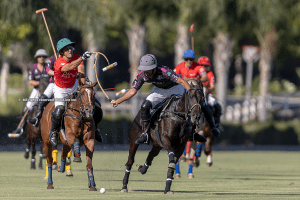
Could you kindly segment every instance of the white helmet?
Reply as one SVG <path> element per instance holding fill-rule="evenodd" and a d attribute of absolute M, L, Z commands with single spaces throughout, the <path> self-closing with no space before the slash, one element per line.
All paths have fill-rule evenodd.
<path fill-rule="evenodd" d="M 48 57 L 48 55 L 46 51 L 47 50 L 42 49 L 38 49 L 35 54 L 34 57 L 35 58 L 40 57 L 38 56 Z"/>

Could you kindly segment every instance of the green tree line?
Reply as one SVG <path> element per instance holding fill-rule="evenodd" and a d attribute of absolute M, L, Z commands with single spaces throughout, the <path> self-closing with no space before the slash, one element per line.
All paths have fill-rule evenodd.
<path fill-rule="evenodd" d="M 241 54 L 243 45 L 255 45 L 260 47 L 260 58 L 257 67 L 259 74 L 259 93 L 264 102 L 269 92 L 269 84 L 271 80 L 284 77 L 290 78 L 295 77 L 297 62 L 300 56 L 299 40 L 300 18 L 300 2 L 296 0 L 258 0 L 254 1 L 234 0 L 171 0 L 167 1 L 153 0 L 17 0 L 0 0 L 0 19 L 1 86 L 0 84 L 2 102 L 6 103 L 7 89 L 7 77 L 9 76 L 10 66 L 19 67 L 22 71 L 26 85 L 26 77 L 29 67 L 34 63 L 33 56 L 36 50 L 40 48 L 45 48 L 50 56 L 53 52 L 41 13 L 36 15 L 35 11 L 42 8 L 49 9 L 44 12 L 54 45 L 62 37 L 67 37 L 76 42 L 76 48 L 77 54 L 87 50 L 106 52 L 114 59 L 118 60 L 119 64 L 118 69 L 113 69 L 104 75 L 100 75 L 101 81 L 112 86 L 123 81 L 132 82 L 138 72 L 139 58 L 146 53 L 151 53 L 157 56 L 162 63 L 173 68 L 182 61 L 182 54 L 185 49 L 192 48 L 191 39 L 192 34 L 197 57 L 204 55 L 210 57 L 216 77 L 217 85 L 216 95 L 223 107 L 226 108 L 226 97 L 228 93 L 229 73 Z M 93 59 L 89 59 L 86 65 L 86 72 L 91 80 L 95 82 L 95 74 L 93 70 Z M 266 121 L 266 112 L 263 108 L 261 115 L 261 121 Z M 191 24 L 195 24 L 193 34 L 188 30 Z M 105 65 L 105 61 L 101 61 L 100 65 Z"/>

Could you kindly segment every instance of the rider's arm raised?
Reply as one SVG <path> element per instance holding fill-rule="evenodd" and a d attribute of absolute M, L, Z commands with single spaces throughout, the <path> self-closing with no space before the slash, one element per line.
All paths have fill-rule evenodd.
<path fill-rule="evenodd" d="M 184 80 L 181 78 L 179 76 L 176 82 L 177 83 L 183 85 L 184 88 L 188 91 L 190 88 L 189 84 Z"/>
<path fill-rule="evenodd" d="M 68 71 L 76 69 L 83 61 L 81 57 L 79 57 L 79 58 L 73 61 L 72 62 L 65 65 L 60 69 L 63 71 Z"/>

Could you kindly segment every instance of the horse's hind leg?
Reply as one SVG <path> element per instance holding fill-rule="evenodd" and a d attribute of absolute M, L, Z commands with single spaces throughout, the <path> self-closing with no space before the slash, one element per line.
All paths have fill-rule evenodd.
<path fill-rule="evenodd" d="M 149 153 L 147 158 L 143 166 L 141 165 L 137 165 L 137 167 L 141 174 L 145 174 L 147 171 L 147 170 L 151 165 L 154 158 L 155 157 L 157 156 L 162 148 L 158 146 L 153 146 L 150 152 Z"/>
<path fill-rule="evenodd" d="M 35 148 L 35 142 L 34 138 L 31 139 L 32 151 L 31 164 L 31 168 L 29 169 L 36 169 L 35 162 L 36 149 Z"/>
<path fill-rule="evenodd" d="M 211 135 L 213 136 L 208 137 L 207 140 L 205 147 L 205 153 L 207 157 L 207 166 L 210 166 L 208 167 L 212 166 L 212 147 L 215 137 L 216 136 Z"/>
<path fill-rule="evenodd" d="M 39 162 L 39 169 L 43 169 L 42 161 L 43 159 L 43 141 L 40 146 Z"/>
<path fill-rule="evenodd" d="M 31 145 L 31 141 L 30 138 L 29 140 L 27 136 L 27 147 L 25 151 L 24 158 L 27 159 L 29 158 L 30 147 Z"/>
<path fill-rule="evenodd" d="M 63 172 L 61 173 L 65 172 L 66 166 L 66 159 L 68 152 L 72 149 L 67 145 L 63 145 L 63 147 L 61 157 L 61 165 L 57 167 L 57 171 L 59 172 Z"/>
<path fill-rule="evenodd" d="M 75 137 L 74 148 L 74 157 L 73 162 L 77 162 L 81 163 L 82 161 L 80 155 L 81 157 L 80 148 L 80 143 L 78 139 L 76 138 Z"/>
<path fill-rule="evenodd" d="M 93 172 L 92 160 L 93 156 L 94 146 L 95 144 L 93 139 L 89 139 L 91 140 L 85 141 L 86 153 L 86 157 L 87 163 L 86 167 L 88 174 L 87 172 L 89 182 L 88 183 L 89 189 L 90 187 L 89 191 L 97 191 L 95 182 Z"/>
<path fill-rule="evenodd" d="M 129 177 L 132 166 L 134 162 L 134 158 L 139 145 L 134 143 L 134 140 L 132 140 L 132 142 L 130 144 L 128 160 L 126 164 L 125 163 L 126 169 L 125 174 L 123 180 L 123 184 L 121 192 L 128 192 L 127 185 L 128 185 Z"/>

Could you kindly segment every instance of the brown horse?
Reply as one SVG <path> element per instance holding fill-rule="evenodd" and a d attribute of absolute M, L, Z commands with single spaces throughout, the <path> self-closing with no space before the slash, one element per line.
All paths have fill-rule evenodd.
<path fill-rule="evenodd" d="M 95 123 L 93 117 L 93 113 L 95 105 L 95 92 L 93 88 L 97 85 L 97 81 L 90 85 L 86 85 L 82 83 L 79 78 L 79 86 L 75 92 L 73 92 L 69 99 L 70 101 L 66 103 L 66 111 L 61 124 L 61 129 L 59 133 L 59 138 L 63 146 L 61 157 L 61 166 L 57 168 L 59 172 L 64 172 L 66 159 L 68 153 L 74 145 L 74 143 L 79 141 L 81 145 L 85 144 L 86 152 L 86 157 L 87 163 L 86 167 L 88 172 L 88 176 L 89 184 L 90 191 L 96 191 L 94 178 L 93 173 L 92 159 L 93 155 L 94 148 L 95 130 Z M 53 189 L 52 172 L 52 165 L 53 161 L 52 156 L 52 146 L 50 143 L 49 138 L 51 123 L 51 117 L 54 110 L 54 102 L 50 102 L 47 106 L 44 111 L 43 115 L 41 119 L 41 124 L 43 124 L 41 131 L 42 131 L 42 138 L 44 143 L 45 153 L 47 158 L 48 168 L 48 184 L 47 189 Z"/>
<path fill-rule="evenodd" d="M 175 166 L 180 156 L 183 153 L 187 140 L 193 136 L 194 124 L 198 121 L 201 114 L 201 104 L 204 100 L 204 96 L 201 88 L 196 81 L 190 82 L 191 89 L 187 92 L 185 92 L 181 98 L 177 97 L 178 99 L 162 107 L 161 113 L 155 114 L 152 115 L 151 126 L 151 141 L 153 145 L 151 150 L 149 153 L 144 165 L 137 165 L 138 169 L 142 175 L 146 173 L 148 168 L 151 164 L 153 159 L 157 156 L 162 148 L 165 148 L 168 152 L 169 162 L 166 182 L 166 186 L 164 192 L 166 194 L 173 194 L 170 190 L 172 182 Z M 121 192 L 128 192 L 127 186 L 129 179 L 130 171 L 134 162 L 134 158 L 139 145 L 135 144 L 135 140 L 139 137 L 142 132 L 142 127 L 141 112 L 139 111 L 132 124 L 130 135 L 130 145 L 128 161 L 127 160 L 125 175 L 123 181 L 123 186 Z M 157 116 L 158 120 L 154 120 Z"/>
<path fill-rule="evenodd" d="M 31 147 L 32 147 L 31 165 L 30 169 L 36 169 L 35 160 L 36 149 L 35 148 L 35 143 L 37 139 L 41 139 L 41 127 L 40 122 L 37 127 L 35 127 L 30 123 L 27 121 L 26 120 L 27 132 L 27 147 L 24 156 L 27 160 L 29 157 L 30 146 Z M 39 82 L 39 94 L 42 94 L 45 90 L 47 87 L 49 83 L 49 79 L 42 78 Z M 39 169 L 43 169 L 42 162 L 43 157 L 44 159 L 44 154 L 43 147 L 44 147 L 43 143 L 41 143 L 40 148 L 40 154 L 39 165 Z M 29 119 L 35 116 L 37 112 L 37 106 L 34 106 L 30 112 L 29 112 L 27 117 L 25 118 Z"/>

